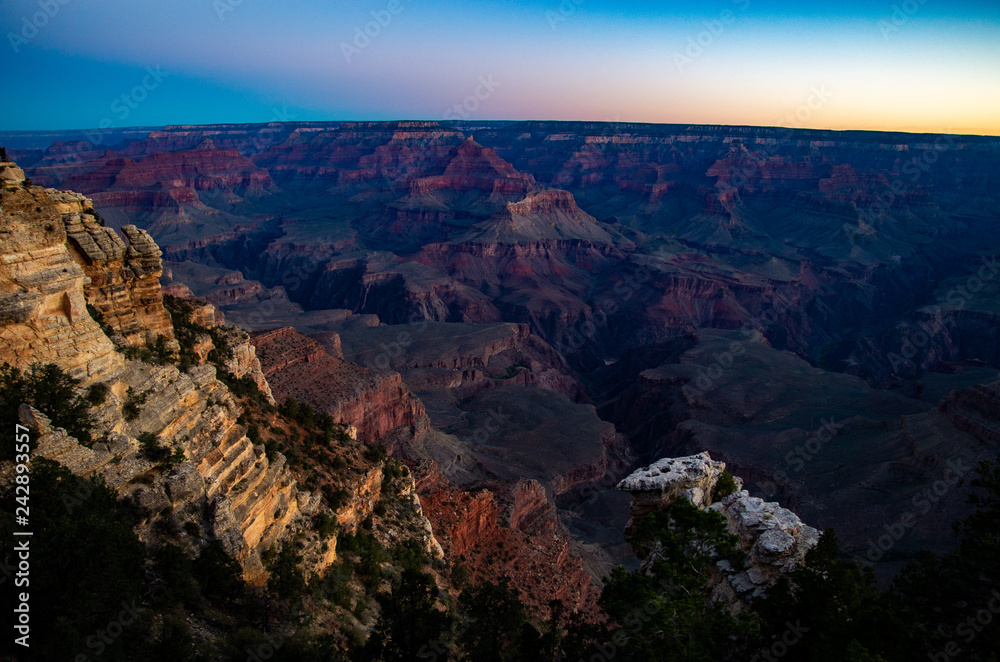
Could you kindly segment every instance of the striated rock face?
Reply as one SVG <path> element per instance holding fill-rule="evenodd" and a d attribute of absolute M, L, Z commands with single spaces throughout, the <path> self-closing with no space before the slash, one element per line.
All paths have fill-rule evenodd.
<path fill-rule="evenodd" d="M 248 333 L 234 326 L 223 326 L 226 335 L 226 339 L 232 352 L 232 357 L 225 361 L 225 369 L 235 377 L 239 378 L 246 376 L 252 379 L 269 403 L 276 404 L 271 388 L 264 374 L 260 361 L 257 357 L 257 350 Z M 209 305 L 203 308 L 215 308 Z"/>
<path fill-rule="evenodd" d="M 139 191 L 156 187 L 167 181 L 166 189 L 188 189 L 195 193 L 220 190 L 233 194 L 234 189 L 242 193 L 263 191 L 272 185 L 269 175 L 235 150 L 219 149 L 211 139 L 206 139 L 203 143 L 189 150 L 161 152 L 140 160 L 116 157 L 112 151 L 103 166 L 93 171 L 74 175 L 61 184 L 66 187 L 89 193 L 109 191 Z"/>
<path fill-rule="evenodd" d="M 365 518 L 371 514 L 382 495 L 381 490 L 383 478 L 383 466 L 379 464 L 374 466 L 358 479 L 351 488 L 351 497 L 347 503 L 336 511 L 337 522 L 343 527 L 353 533 Z"/>
<path fill-rule="evenodd" d="M 526 605 L 535 615 L 548 616 L 548 602 L 553 599 L 562 600 L 569 610 L 590 611 L 599 592 L 580 560 L 570 552 L 569 539 L 546 526 L 537 526 L 546 516 L 529 515 L 527 493 L 521 494 L 520 504 L 501 506 L 492 491 L 485 490 L 475 493 L 444 489 L 423 496 L 423 511 L 430 521 L 447 558 L 453 562 L 460 562 L 468 568 L 470 584 L 484 580 L 497 581 L 506 575 L 521 591 Z M 513 491 L 541 489 L 536 483 Z M 500 525 L 506 511 L 507 526 Z M 514 523 L 525 528 L 515 528 Z"/>
<path fill-rule="evenodd" d="M 154 344 L 161 335 L 176 349 L 170 317 L 163 305 L 162 296 L 158 279 L 162 272 L 161 252 L 148 233 L 131 225 L 122 227 L 127 243 L 113 230 L 102 226 L 98 223 L 89 200 L 76 194 L 54 193 L 53 198 L 64 211 L 63 216 L 71 252 L 76 262 L 80 264 L 90 281 L 84 288 L 87 301 L 97 312 L 101 322 L 107 324 L 120 336 L 122 344 L 133 347 Z"/>
<path fill-rule="evenodd" d="M 4 189 L 0 214 L 0 358 L 16 365 L 26 365 L 33 362 L 54 363 L 74 377 L 88 384 L 113 377 L 123 369 L 123 359 L 114 350 L 113 344 L 87 312 L 84 286 L 87 276 L 68 249 L 60 204 L 41 187 L 19 188 Z"/>
<path fill-rule="evenodd" d="M 808 551 L 818 543 L 819 531 L 805 524 L 792 512 L 773 502 L 766 502 L 742 489 L 742 479 L 736 478 L 737 491 L 712 504 L 712 496 L 718 480 L 725 468 L 725 463 L 712 460 L 708 452 L 692 456 L 662 459 L 650 466 L 637 470 L 619 483 L 617 489 L 629 492 L 633 498 L 630 526 L 648 514 L 684 498 L 697 507 L 720 513 L 725 518 L 730 532 L 738 536 L 741 548 L 747 553 L 742 567 L 735 567 L 727 560 L 718 561 L 711 582 L 712 598 L 723 602 L 736 611 L 743 609 L 753 599 L 761 596 L 779 577 L 794 570 Z M 644 565 L 651 562 L 651 557 L 643 560 Z"/>
<path fill-rule="evenodd" d="M 511 528 L 533 535 L 554 535 L 559 532 L 560 526 L 556 508 L 548 498 L 542 485 L 537 480 L 521 480 L 507 486 L 501 492 L 501 515 Z"/>
<path fill-rule="evenodd" d="M 126 242 L 96 223 L 83 196 L 31 187 L 4 190 L 0 219 L 0 361 L 23 367 L 32 362 L 54 363 L 87 384 L 101 382 L 108 388 L 104 403 L 94 407 L 95 437 L 102 440 L 87 449 L 33 408 L 22 406 L 18 416 L 37 434 L 37 455 L 58 461 L 80 476 L 100 475 L 123 496 L 131 496 L 145 513 L 138 534 L 146 542 L 157 545 L 156 527 L 165 524 L 192 550 L 214 538 L 241 564 L 249 581 L 265 580 L 259 554 L 294 529 L 301 530 L 319 505 L 319 497 L 299 490 L 282 454 L 266 455 L 262 446 L 254 447 L 237 421 L 241 411 L 211 365 L 196 365 L 183 372 L 173 365 L 154 365 L 123 358 L 87 309 L 106 310 L 109 333 L 143 340 L 173 333 L 158 284 L 159 249 L 143 231 L 125 227 Z M 239 349 L 249 338 L 244 334 L 234 339 L 233 369 L 263 379 L 251 349 Z M 153 440 L 171 454 L 170 465 L 149 459 L 144 448 Z M 314 569 L 332 560 L 327 544 Z"/>
<path fill-rule="evenodd" d="M 0 186 L 7 187 L 14 187 L 19 186 L 24 182 L 25 178 L 24 171 L 12 162 L 6 161 L 0 163 Z"/>
<path fill-rule="evenodd" d="M 1000 380 L 988 384 L 976 385 L 968 389 L 954 391 L 944 398 L 939 407 L 956 428 L 979 440 L 985 445 L 994 446 L 1000 442 Z"/>
<path fill-rule="evenodd" d="M 279 402 L 292 398 L 333 416 L 337 421 L 354 426 L 359 437 L 369 443 L 381 443 L 392 446 L 425 433 L 429 425 L 422 405 L 403 383 L 398 373 L 377 372 L 348 362 L 331 355 L 316 341 L 299 333 L 289 326 L 277 330 L 255 334 L 253 340 L 265 376 Z"/>

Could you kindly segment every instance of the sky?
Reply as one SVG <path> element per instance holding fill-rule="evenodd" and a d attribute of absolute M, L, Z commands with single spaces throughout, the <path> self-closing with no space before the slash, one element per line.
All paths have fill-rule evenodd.
<path fill-rule="evenodd" d="M 1000 135 L 1000 4 L 994 0 L 814 0 L 796 3 L 774 0 L 704 0 L 700 1 L 520 0 L 505 2 L 466 2 L 439 0 L 4 0 L 0 9 L 3 106 L 0 131 L 303 120 L 488 119 L 544 119 L 747 125 Z"/>

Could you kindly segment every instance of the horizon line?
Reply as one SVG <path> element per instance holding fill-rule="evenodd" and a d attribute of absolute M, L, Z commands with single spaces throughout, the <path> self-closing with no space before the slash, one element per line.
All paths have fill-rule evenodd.
<path fill-rule="evenodd" d="M 444 126 L 499 123 L 516 124 L 532 123 L 537 124 L 586 124 L 627 125 L 657 127 L 681 127 L 685 130 L 710 129 L 777 130 L 793 132 L 818 132 L 884 134 L 899 134 L 911 136 L 934 135 L 945 135 L 975 138 L 1000 138 L 1000 133 L 978 133 L 973 130 L 946 130 L 942 131 L 902 129 L 806 127 L 802 126 L 704 123 L 690 122 L 659 122 L 616 120 L 547 119 L 514 119 L 504 118 L 472 119 L 432 119 L 400 118 L 385 120 L 345 119 L 311 120 L 276 120 L 243 122 L 239 121 L 223 122 L 116 126 L 104 128 L 94 127 L 33 129 L 0 129 L 0 136 L 17 134 L 72 133 L 99 132 L 106 133 L 138 131 L 173 130 L 184 128 L 204 128 L 228 126 L 318 125 L 339 125 L 353 123 L 374 124 L 429 123 Z"/>

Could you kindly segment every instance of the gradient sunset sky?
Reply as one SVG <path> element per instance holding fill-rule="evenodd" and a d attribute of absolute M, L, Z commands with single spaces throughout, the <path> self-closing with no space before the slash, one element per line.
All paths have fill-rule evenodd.
<path fill-rule="evenodd" d="M 50 129 L 288 120 L 409 119 L 574 119 L 1000 134 L 1000 4 L 995 0 L 815 1 L 737 0 L 612 2 L 607 0 L 520 0 L 513 2 L 460 2 L 454 0 L 5 0 L 1 8 L 4 102 L 1 130 Z"/>

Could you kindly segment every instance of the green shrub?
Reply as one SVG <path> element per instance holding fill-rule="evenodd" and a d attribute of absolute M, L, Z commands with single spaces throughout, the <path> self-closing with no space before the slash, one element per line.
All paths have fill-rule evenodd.
<path fill-rule="evenodd" d="M 384 461 L 387 456 L 387 451 L 385 447 L 379 444 L 376 444 L 368 447 L 365 452 L 365 457 L 370 461 L 376 463 Z"/>
<path fill-rule="evenodd" d="M 322 511 L 315 515 L 312 520 L 313 528 L 321 538 L 327 538 L 334 534 L 339 528 L 337 520 L 324 511 Z"/>
<path fill-rule="evenodd" d="M 344 505 L 350 497 L 350 494 L 344 487 L 336 488 L 328 483 L 323 486 L 323 493 L 330 508 L 335 511 Z"/>
<path fill-rule="evenodd" d="M 140 452 L 142 456 L 150 461 L 158 464 L 167 463 L 174 459 L 174 452 L 168 447 L 160 442 L 156 435 L 148 432 L 144 432 L 137 436 L 140 446 Z"/>
<path fill-rule="evenodd" d="M 274 558 L 270 566 L 270 576 L 268 582 L 268 588 L 282 598 L 290 601 L 299 596 L 305 587 L 305 582 L 303 574 L 299 566 L 301 559 L 299 555 L 292 545 L 286 544 Z"/>
<path fill-rule="evenodd" d="M 141 411 L 140 406 L 145 403 L 148 396 L 148 392 L 138 393 L 131 387 L 129 387 L 126 394 L 126 400 L 123 406 L 123 415 L 126 421 L 133 421 L 137 419 Z"/>
<path fill-rule="evenodd" d="M 737 487 L 733 475 L 727 471 L 723 471 L 719 477 L 714 488 L 712 497 L 713 503 L 721 500 L 737 491 Z"/>
<path fill-rule="evenodd" d="M 30 404 L 50 418 L 54 426 L 63 428 L 85 446 L 90 446 L 93 442 L 92 432 L 95 422 L 90 411 L 90 403 L 76 392 L 80 381 L 71 377 L 54 364 L 33 364 L 23 371 L 6 363 L 0 366 L 0 411 L 3 415 L 3 419 L 11 425 L 18 420 L 18 409 L 22 403 Z M 2 444 L 1 458 L 12 459 L 13 444 Z"/>
<path fill-rule="evenodd" d="M 107 385 L 103 383 L 96 383 L 89 387 L 87 393 L 86 397 L 91 406 L 101 406 L 106 400 L 109 389 Z"/>

